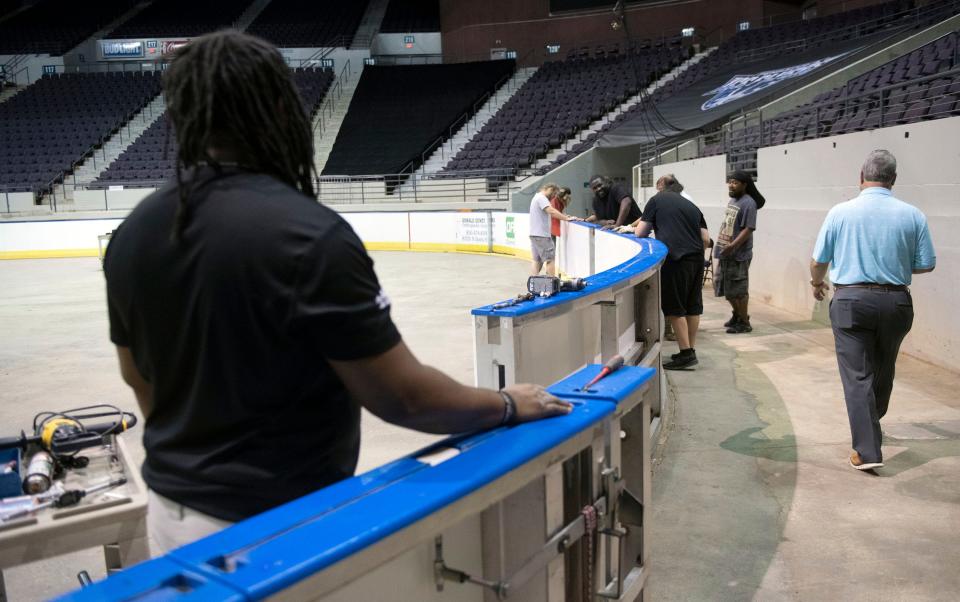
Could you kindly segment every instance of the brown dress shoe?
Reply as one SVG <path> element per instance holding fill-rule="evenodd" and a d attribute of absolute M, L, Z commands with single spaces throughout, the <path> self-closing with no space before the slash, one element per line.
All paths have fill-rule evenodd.
<path fill-rule="evenodd" d="M 852 467 L 858 470 L 870 470 L 882 467 L 884 466 L 883 462 L 864 462 L 856 451 L 853 451 L 850 456 L 849 462 Z"/>

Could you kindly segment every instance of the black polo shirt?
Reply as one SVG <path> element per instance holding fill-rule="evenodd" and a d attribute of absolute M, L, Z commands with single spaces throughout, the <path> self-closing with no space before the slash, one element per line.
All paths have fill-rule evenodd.
<path fill-rule="evenodd" d="M 622 199 L 629 197 L 631 201 L 629 212 L 626 219 L 622 225 L 630 224 L 636 221 L 641 216 L 641 212 L 630 192 L 620 184 L 613 184 L 608 190 L 605 198 L 602 198 L 595 194 L 592 206 L 593 210 L 596 215 L 598 220 L 617 220 L 620 210 L 620 203 Z"/>
<path fill-rule="evenodd" d="M 679 194 L 667 191 L 662 191 L 653 196 L 645 205 L 641 219 L 652 225 L 657 239 L 668 246 L 668 258 L 675 261 L 692 256 L 703 259 L 704 247 L 700 230 L 707 227 L 702 213 L 696 205 Z"/>
<path fill-rule="evenodd" d="M 181 242 L 170 238 L 178 203 L 178 188 L 169 184 L 140 203 L 113 235 L 104 261 L 112 342 L 130 349 L 141 374 L 154 388 L 154 406 L 144 427 L 144 479 L 152 490 L 186 506 L 221 519 L 239 521 L 354 474 L 358 454 L 360 410 L 327 360 L 351 360 L 379 355 L 401 341 L 389 314 L 389 301 L 380 289 L 371 261 L 355 233 L 339 215 L 270 176 L 229 169 L 217 174 L 209 167 L 193 173 L 189 220 Z"/>

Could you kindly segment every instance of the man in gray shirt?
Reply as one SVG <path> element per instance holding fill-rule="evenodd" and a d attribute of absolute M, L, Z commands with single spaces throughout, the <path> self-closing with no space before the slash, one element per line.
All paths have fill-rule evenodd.
<path fill-rule="evenodd" d="M 742 171 L 736 171 L 729 175 L 727 182 L 730 199 L 719 232 L 713 255 L 719 259 L 714 281 L 715 294 L 726 298 L 734 311 L 730 320 L 724 325 L 731 334 L 751 332 L 748 309 L 749 266 L 753 256 L 753 233 L 756 228 L 757 211 L 766 201 L 756 188 L 750 175 Z"/>

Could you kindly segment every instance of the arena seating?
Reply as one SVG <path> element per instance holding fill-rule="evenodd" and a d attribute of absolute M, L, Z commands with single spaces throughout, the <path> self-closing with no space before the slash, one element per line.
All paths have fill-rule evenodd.
<path fill-rule="evenodd" d="M 247 29 L 248 33 L 262 37 L 281 47 L 318 47 L 349 46 L 367 7 L 367 0 L 359 0 L 348 2 L 322 3 L 310 0 L 272 0 Z"/>
<path fill-rule="evenodd" d="M 735 60 L 744 61 L 763 59 L 787 49 L 791 51 L 805 50 L 838 41 L 867 36 L 890 29 L 901 27 L 900 16 L 914 4 L 908 0 L 893 0 L 888 2 L 851 10 L 819 18 L 787 23 L 743 31 L 719 48 L 712 62 L 726 65 Z"/>
<path fill-rule="evenodd" d="M 102 28 L 107 26 L 137 4 L 137 0 L 103 0 L 87 3 L 70 0 L 42 0 L 19 13 L 0 23 L 0 54 L 42 54 L 61 55 L 73 48 Z"/>
<path fill-rule="evenodd" d="M 956 104 L 960 99 L 960 51 L 958 47 L 958 32 L 954 32 L 849 81 L 845 85 L 818 95 L 812 102 L 780 114 L 764 123 L 762 145 L 777 145 L 799 140 L 956 115 L 960 112 Z"/>
<path fill-rule="evenodd" d="M 770 58 L 771 53 L 806 51 L 848 40 L 872 35 L 903 26 L 897 16 L 909 7 L 911 3 L 904 0 L 893 1 L 823 17 L 773 26 L 742 31 L 719 46 L 717 50 L 704 60 L 694 65 L 675 80 L 667 83 L 659 92 L 660 98 L 666 98 L 711 74 L 725 69 L 732 65 Z"/>
<path fill-rule="evenodd" d="M 956 13 L 957 0 L 939 0 L 925 6 L 922 13 L 913 13 L 910 18 L 903 18 L 903 11 L 910 9 L 913 3 L 905 0 L 894 0 L 889 2 L 813 19 L 740 32 L 722 44 L 706 58 L 687 69 L 674 80 L 667 82 L 650 96 L 649 103 L 655 104 L 662 103 L 672 96 L 715 73 L 746 62 L 768 59 L 772 53 L 804 51 L 831 45 L 866 36 L 880 35 L 886 32 L 893 34 L 899 29 L 924 27 Z M 539 173 L 544 173 L 590 149 L 597 139 L 626 121 L 647 110 L 647 101 L 634 105 L 596 132 L 591 134 L 571 147 L 550 164 L 539 169 Z M 742 135 L 752 143 L 759 142 L 759 131 L 747 130 Z M 729 152 L 729 148 L 710 146 L 705 151 L 710 154 Z"/>
<path fill-rule="evenodd" d="M 421 156 L 438 137 L 447 135 L 450 127 L 481 100 L 484 94 L 493 90 L 499 82 L 509 77 L 515 69 L 515 62 L 506 60 L 458 64 L 373 67 L 365 67 L 346 117 L 322 173 L 332 175 L 395 174 L 404 168 L 421 164 Z"/>
<path fill-rule="evenodd" d="M 101 188 L 120 183 L 129 186 L 143 185 L 151 187 L 174 175 L 178 146 L 166 112 L 146 130 L 114 161 L 101 174 L 91 188 Z M 305 111 L 311 115 L 315 113 L 334 80 L 333 72 L 328 69 L 300 68 L 294 71 L 294 79 L 303 101 Z"/>
<path fill-rule="evenodd" d="M 384 33 L 434 32 L 440 30 L 439 0 L 391 0 L 382 21 L 380 31 Z"/>
<path fill-rule="evenodd" d="M 106 36 L 114 39 L 152 37 L 187 37 L 199 35 L 234 25 L 247 7 L 251 4 L 251 0 L 207 0 L 203 2 L 197 2 L 193 0 L 163 0 L 151 4 Z"/>
<path fill-rule="evenodd" d="M 581 58 L 577 53 L 573 58 L 547 63 L 536 72 L 458 154 L 444 167 L 444 171 L 451 171 L 524 168 L 578 132 L 680 62 L 686 52 L 677 46 L 643 50 L 637 53 L 604 52 L 604 56 Z"/>
<path fill-rule="evenodd" d="M 763 121 L 762 125 L 753 125 L 731 131 L 725 138 L 718 136 L 716 141 L 703 147 L 699 155 L 704 156 L 726 153 L 732 168 L 751 170 L 756 168 L 756 150 L 760 147 L 784 144 L 821 137 L 960 115 L 960 33 L 953 32 L 851 80 L 844 85 L 819 94 L 812 101 Z"/>
<path fill-rule="evenodd" d="M 48 74 L 0 106 L 0 184 L 5 191 L 47 193 L 52 183 L 122 126 L 160 92 L 160 74 L 153 72 L 116 72 L 81 74 Z"/>

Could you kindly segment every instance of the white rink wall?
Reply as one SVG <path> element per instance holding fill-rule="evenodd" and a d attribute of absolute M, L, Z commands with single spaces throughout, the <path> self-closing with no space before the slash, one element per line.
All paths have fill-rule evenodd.
<path fill-rule="evenodd" d="M 758 152 L 758 187 L 768 201 L 758 216 L 754 258 L 751 268 L 751 294 L 756 300 L 826 322 L 826 303 L 815 303 L 810 293 L 808 267 L 817 232 L 831 206 L 857 196 L 861 165 L 871 150 L 885 148 L 898 158 L 898 179 L 893 191 L 897 197 L 920 208 L 928 218 L 939 264 L 933 273 L 916 276 L 912 288 L 916 313 L 913 329 L 903 344 L 903 351 L 950 370 L 960 370 L 960 323 L 951 311 L 960 304 L 958 240 L 960 233 L 960 118 L 949 118 L 764 148 Z M 658 166 L 654 177 L 674 172 L 703 211 L 713 234 L 726 201 L 725 155 Z"/>

